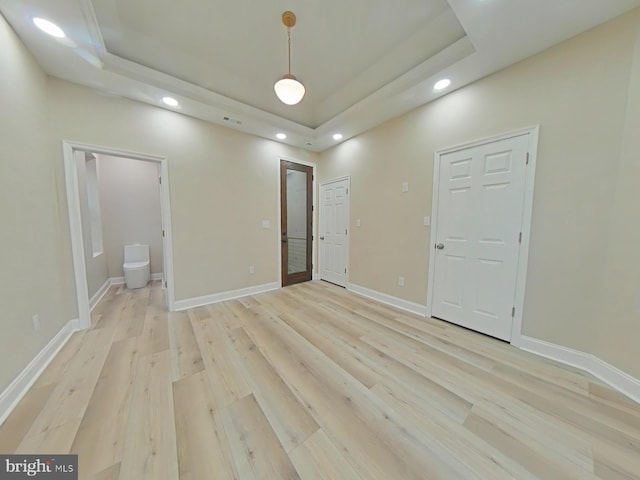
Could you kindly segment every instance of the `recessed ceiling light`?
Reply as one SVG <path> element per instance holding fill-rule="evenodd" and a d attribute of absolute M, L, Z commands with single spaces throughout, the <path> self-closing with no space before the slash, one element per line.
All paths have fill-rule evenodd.
<path fill-rule="evenodd" d="M 179 104 L 179 102 L 175 99 L 171 97 L 166 96 L 162 98 L 163 103 L 164 103 L 169 106 L 173 107 L 177 107 Z"/>
<path fill-rule="evenodd" d="M 340 133 L 336 133 L 333 135 L 333 139 L 336 141 L 338 141 L 342 139 L 343 137 L 344 136 Z"/>
<path fill-rule="evenodd" d="M 442 90 L 446 88 L 451 84 L 451 80 L 449 79 L 442 79 L 435 84 L 433 88 L 437 91 Z"/>
<path fill-rule="evenodd" d="M 286 134 L 282 133 L 278 133 L 276 136 L 279 140 L 283 140 L 287 138 Z"/>
<path fill-rule="evenodd" d="M 41 30 L 46 33 L 56 38 L 64 38 L 67 36 L 64 32 L 60 27 L 53 23 L 45 19 L 37 17 L 34 17 L 33 20 L 34 24 Z"/>

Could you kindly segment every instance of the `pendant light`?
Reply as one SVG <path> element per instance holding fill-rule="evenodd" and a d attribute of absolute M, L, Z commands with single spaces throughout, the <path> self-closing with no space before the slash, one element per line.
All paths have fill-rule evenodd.
<path fill-rule="evenodd" d="M 274 90 L 279 100 L 288 105 L 295 105 L 301 101 L 305 94 L 305 87 L 295 76 L 291 74 L 291 43 L 290 30 L 296 23 L 296 17 L 294 13 L 290 11 L 285 11 L 282 15 L 282 22 L 287 27 L 288 41 L 288 73 L 275 83 Z"/>

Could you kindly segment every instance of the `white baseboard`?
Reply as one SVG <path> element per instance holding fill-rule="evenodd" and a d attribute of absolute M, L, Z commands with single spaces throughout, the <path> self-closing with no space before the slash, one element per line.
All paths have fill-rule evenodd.
<path fill-rule="evenodd" d="M 0 395 L 0 426 L 27 392 L 40 375 L 49 364 L 75 331 L 79 330 L 78 321 L 77 319 L 68 322 L 48 343 L 13 381 Z"/>
<path fill-rule="evenodd" d="M 266 284 L 250 287 L 192 298 L 181 300 L 176 300 L 174 304 L 175 311 L 180 311 L 196 307 L 220 302 L 234 299 L 250 295 L 253 295 L 279 289 L 281 284 L 278 282 L 274 282 Z"/>
<path fill-rule="evenodd" d="M 125 279 L 122 275 L 122 277 L 113 277 L 109 278 L 110 285 L 120 285 L 125 284 Z M 162 280 L 163 276 L 162 272 L 158 273 L 153 273 L 150 275 L 150 279 L 153 280 Z"/>
<path fill-rule="evenodd" d="M 519 348 L 544 357 L 549 358 L 558 362 L 584 370 L 635 401 L 640 404 L 640 380 L 635 378 L 630 375 L 607 363 L 594 355 L 566 347 L 529 337 L 525 336 L 520 336 Z"/>
<path fill-rule="evenodd" d="M 427 310 L 426 306 L 386 294 L 360 286 L 356 285 L 352 283 L 348 283 L 346 289 L 360 295 L 403 310 L 423 316 L 427 316 Z"/>
<path fill-rule="evenodd" d="M 106 293 L 111 285 L 113 285 L 109 279 L 107 279 L 97 292 L 93 295 L 89 301 L 89 306 L 91 312 L 100 301 Z"/>
<path fill-rule="evenodd" d="M 319 272 L 312 272 L 312 280 L 321 280 L 321 278 Z"/>

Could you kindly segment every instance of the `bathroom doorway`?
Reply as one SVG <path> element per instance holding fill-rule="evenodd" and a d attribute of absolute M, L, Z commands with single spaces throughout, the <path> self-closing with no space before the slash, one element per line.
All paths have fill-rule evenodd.
<path fill-rule="evenodd" d="M 83 230 L 83 218 L 86 223 L 100 213 L 100 206 L 96 204 L 96 199 L 86 198 L 91 196 L 89 185 L 95 181 L 95 163 L 93 159 L 98 158 L 111 168 L 118 162 L 125 162 L 139 171 L 146 171 L 147 179 L 150 172 L 157 172 L 157 178 L 151 178 L 158 183 L 160 204 L 160 231 L 161 239 L 158 240 L 156 262 L 162 262 L 162 280 L 168 310 L 173 310 L 174 296 L 171 224 L 167 160 L 162 157 L 91 145 L 63 142 L 65 165 L 65 173 L 75 281 L 78 305 L 79 327 L 84 329 L 91 325 L 90 314 L 92 304 L 101 296 L 100 291 L 94 293 L 95 285 L 91 285 L 92 297 L 90 300 L 89 269 L 105 268 L 93 265 L 93 259 L 101 257 L 102 250 L 115 247 L 101 244 L 101 236 L 93 233 L 100 224 L 99 218 L 93 228 Z M 120 278 L 111 278 L 101 287 L 105 291 L 112 284 L 120 283 Z M 158 279 L 161 275 L 152 275 L 152 279 Z M 79 188 L 82 181 L 83 188 Z M 122 249 L 124 245 L 117 247 Z"/>

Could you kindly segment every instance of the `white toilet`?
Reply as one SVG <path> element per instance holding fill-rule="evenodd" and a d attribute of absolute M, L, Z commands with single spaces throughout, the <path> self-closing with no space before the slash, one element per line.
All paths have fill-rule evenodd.
<path fill-rule="evenodd" d="M 125 281 L 127 288 L 132 289 L 141 288 L 147 285 L 150 279 L 149 246 L 141 244 L 124 245 L 124 262 L 123 266 Z"/>

